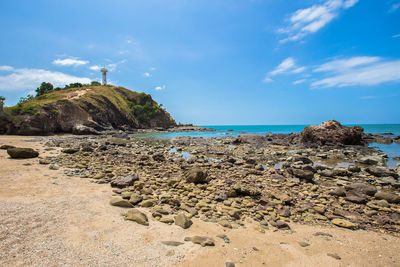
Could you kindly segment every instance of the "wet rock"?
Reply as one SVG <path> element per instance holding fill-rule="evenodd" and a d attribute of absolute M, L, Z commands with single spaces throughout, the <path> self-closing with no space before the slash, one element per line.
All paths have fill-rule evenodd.
<path fill-rule="evenodd" d="M 377 199 L 383 199 L 389 202 L 389 203 L 393 203 L 397 204 L 400 203 L 400 196 L 394 193 L 387 192 L 381 191 L 377 192 L 375 195 L 376 200 Z"/>
<path fill-rule="evenodd" d="M 184 213 L 181 213 L 177 215 L 175 219 L 175 224 L 185 229 L 189 228 L 193 223 L 189 218 L 188 219 Z"/>
<path fill-rule="evenodd" d="M 110 205 L 115 206 L 130 208 L 134 207 L 133 206 L 131 203 L 119 196 L 115 196 L 110 199 Z"/>
<path fill-rule="evenodd" d="M 334 225 L 345 228 L 352 229 L 356 229 L 358 226 L 356 224 L 344 219 L 343 219 L 336 218 L 331 221 Z"/>
<path fill-rule="evenodd" d="M 147 226 L 149 225 L 147 216 L 143 213 L 136 209 L 129 209 L 125 216 L 126 221 L 127 220 L 129 220 L 137 222 L 139 224 L 141 224 Z"/>
<path fill-rule="evenodd" d="M 207 181 L 207 173 L 199 168 L 194 168 L 186 172 L 186 182 L 191 183 L 206 183 Z"/>
<path fill-rule="evenodd" d="M 213 239 L 205 236 L 194 236 L 192 237 L 185 237 L 184 241 L 190 241 L 194 243 L 195 244 L 200 244 L 202 247 L 207 246 L 215 246 L 215 243 Z"/>
<path fill-rule="evenodd" d="M 362 140 L 363 128 L 358 126 L 351 127 L 347 127 L 343 126 L 338 122 L 334 120 L 329 120 L 331 121 L 324 122 L 320 125 L 314 125 L 306 127 L 303 130 L 300 134 L 300 139 L 302 143 L 313 146 L 318 145 L 339 145 L 337 144 L 346 145 L 362 145 Z"/>
<path fill-rule="evenodd" d="M 11 148 L 7 149 L 7 153 L 9 154 L 11 158 L 17 159 L 21 159 L 34 158 L 39 156 L 39 152 L 36 151 L 31 148 L 20 148 L 14 147 L 16 148 Z"/>
<path fill-rule="evenodd" d="M 132 174 L 127 176 L 118 178 L 111 181 L 111 186 L 114 187 L 122 188 L 130 186 L 132 186 L 135 181 L 139 180 L 139 176 L 136 174 Z"/>

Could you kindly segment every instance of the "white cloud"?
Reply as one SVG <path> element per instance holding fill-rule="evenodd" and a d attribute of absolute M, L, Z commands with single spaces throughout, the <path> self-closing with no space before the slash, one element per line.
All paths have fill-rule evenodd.
<path fill-rule="evenodd" d="M 390 13 L 393 12 L 397 11 L 400 7 L 400 2 L 398 2 L 393 4 L 392 4 L 390 9 L 389 10 Z"/>
<path fill-rule="evenodd" d="M 269 83 L 274 81 L 269 77 L 268 76 L 263 80 L 265 83 Z"/>
<path fill-rule="evenodd" d="M 74 58 L 67 58 L 65 59 L 57 59 L 52 62 L 54 65 L 67 66 L 77 66 L 84 65 L 89 63 L 89 61 L 81 60 Z"/>
<path fill-rule="evenodd" d="M 271 77 L 279 74 L 292 73 L 300 73 L 306 70 L 306 67 L 300 67 L 296 65 L 295 60 L 291 57 L 289 57 L 284 60 L 272 71 L 268 73 L 264 80 L 264 82 L 273 82 L 273 79 L 272 81 Z"/>
<path fill-rule="evenodd" d="M 274 70 L 269 73 L 270 76 L 272 76 L 286 72 L 294 67 L 295 67 L 295 62 L 293 58 L 290 57 L 281 62 Z"/>
<path fill-rule="evenodd" d="M 301 80 L 297 80 L 293 82 L 293 85 L 295 85 L 303 83 L 307 80 L 305 79 L 299 79 Z"/>
<path fill-rule="evenodd" d="M 279 42 L 284 43 L 290 41 L 296 41 L 301 39 L 307 35 L 316 32 L 322 28 L 338 16 L 341 10 L 350 8 L 356 4 L 359 0 L 327 0 L 323 3 L 314 5 L 308 8 L 296 10 L 290 17 L 288 21 L 288 26 L 285 27 L 278 30 L 278 33 L 282 33 L 288 36 Z"/>
<path fill-rule="evenodd" d="M 394 38 L 399 38 L 400 36 L 400 34 L 396 34 L 396 35 L 391 36 Z"/>
<path fill-rule="evenodd" d="M 102 68 L 101 67 L 97 65 L 94 65 L 88 68 L 94 71 L 98 71 Z"/>
<path fill-rule="evenodd" d="M 144 75 L 142 76 L 146 77 L 150 77 L 152 75 L 148 72 L 146 72 L 142 74 Z"/>
<path fill-rule="evenodd" d="M 338 61 L 329 62 L 320 66 L 315 70 L 322 71 L 327 71 L 330 77 L 324 78 L 314 82 L 311 84 L 311 88 L 334 87 L 361 86 L 371 86 L 389 82 L 400 82 L 400 60 L 381 62 L 377 60 L 381 58 L 374 57 L 368 61 L 369 60 L 358 60 L 361 58 L 369 58 L 367 57 L 357 57 L 344 60 L 339 61 L 345 64 L 337 64 Z"/>
<path fill-rule="evenodd" d="M 360 57 L 354 57 L 347 59 L 343 59 L 331 61 L 321 65 L 314 70 L 315 72 L 330 71 L 340 71 L 338 72 L 345 70 L 359 66 L 374 63 L 379 61 L 382 59 L 379 57 L 373 57 L 364 56 Z"/>
<path fill-rule="evenodd" d="M 154 88 L 154 89 L 158 91 L 163 90 L 167 87 L 164 85 L 161 86 L 158 86 Z"/>
<path fill-rule="evenodd" d="M 151 71 L 155 71 L 157 69 L 154 67 L 150 67 L 149 70 Z"/>
<path fill-rule="evenodd" d="M 0 71 L 10 71 L 14 70 L 14 68 L 10 66 L 4 65 L 2 66 L 0 66 Z"/>
<path fill-rule="evenodd" d="M 78 77 L 59 72 L 55 72 L 41 69 L 26 69 L 13 69 L 12 73 L 4 76 L 0 76 L 0 91 L 24 91 L 38 87 L 42 82 L 48 82 L 52 83 L 55 87 L 77 82 L 82 83 L 89 83 L 92 81 L 88 78 L 84 77 Z"/>

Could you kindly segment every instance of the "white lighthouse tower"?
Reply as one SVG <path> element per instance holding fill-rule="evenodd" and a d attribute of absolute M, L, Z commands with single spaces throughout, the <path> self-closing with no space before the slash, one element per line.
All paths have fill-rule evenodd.
<path fill-rule="evenodd" d="M 101 70 L 102 74 L 102 81 L 103 85 L 107 85 L 107 79 L 106 74 L 108 71 L 104 66 Z"/>

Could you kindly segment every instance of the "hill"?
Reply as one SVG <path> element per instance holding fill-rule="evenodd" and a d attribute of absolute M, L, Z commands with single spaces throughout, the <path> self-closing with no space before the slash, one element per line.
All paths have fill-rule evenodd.
<path fill-rule="evenodd" d="M 75 88 L 70 88 L 57 91 L 53 91 L 22 102 L 12 107 L 6 107 L 3 112 L 0 112 L 0 133 L 5 134 L 34 135 L 44 135 L 54 133 L 95 133 L 97 131 L 117 129 L 128 130 L 143 128 L 161 128 L 165 129 L 177 125 L 169 113 L 148 94 L 135 92 L 122 87 L 108 86 L 87 86 Z"/>

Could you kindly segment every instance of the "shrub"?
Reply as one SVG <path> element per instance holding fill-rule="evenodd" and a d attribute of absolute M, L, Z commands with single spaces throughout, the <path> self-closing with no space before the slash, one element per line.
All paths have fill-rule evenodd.
<path fill-rule="evenodd" d="M 6 98 L 2 96 L 0 96 L 0 111 L 4 110 L 3 109 Z"/>
<path fill-rule="evenodd" d="M 40 86 L 36 90 L 36 94 L 37 92 L 36 96 L 40 96 L 42 95 L 50 92 L 53 91 L 54 88 L 52 84 L 50 83 L 42 82 Z"/>
<path fill-rule="evenodd" d="M 52 109 L 51 112 L 52 114 L 57 115 L 59 114 L 59 111 L 55 109 Z"/>

